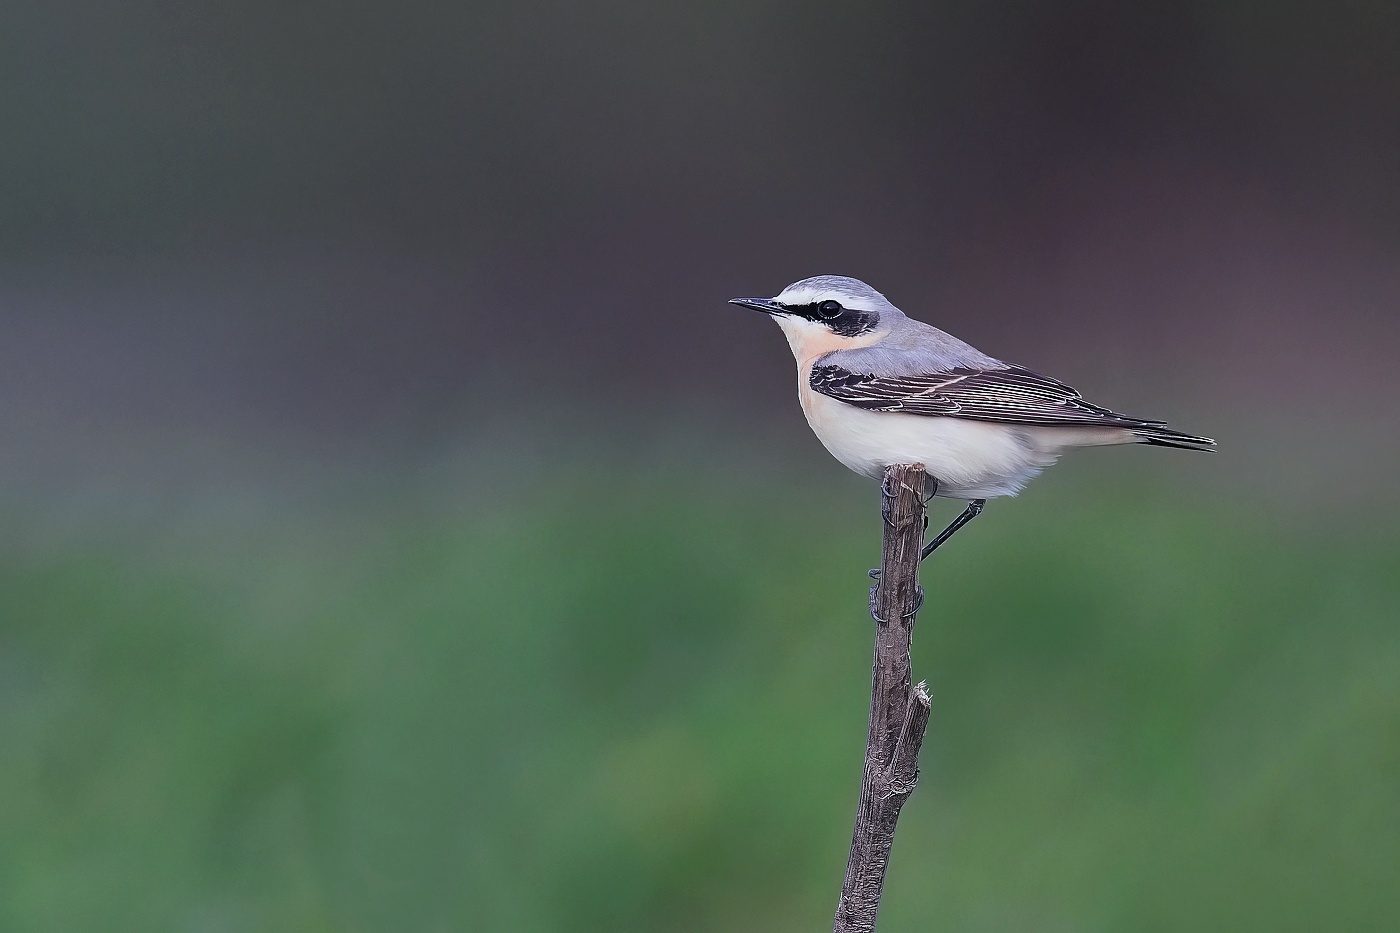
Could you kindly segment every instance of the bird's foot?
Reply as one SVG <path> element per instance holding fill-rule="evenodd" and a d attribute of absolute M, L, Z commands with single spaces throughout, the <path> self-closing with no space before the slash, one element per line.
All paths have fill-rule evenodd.
<path fill-rule="evenodd" d="M 891 517 L 890 510 L 897 496 L 897 491 L 892 491 L 888 485 L 889 475 L 887 474 L 881 479 L 881 513 L 883 522 L 888 526 L 893 527 L 893 522 Z"/>
<path fill-rule="evenodd" d="M 879 588 L 878 584 L 871 587 L 869 595 L 869 608 L 872 618 L 883 625 L 887 621 L 881 617 L 878 612 L 877 595 Z M 922 607 L 924 600 L 924 589 L 920 586 L 916 586 L 913 606 L 906 612 L 902 614 L 902 619 L 912 618 Z M 872 570 L 871 574 L 878 577 L 878 571 Z"/>

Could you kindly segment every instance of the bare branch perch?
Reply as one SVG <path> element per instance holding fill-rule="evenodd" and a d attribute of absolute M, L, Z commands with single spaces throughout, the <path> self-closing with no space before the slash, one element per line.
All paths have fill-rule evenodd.
<path fill-rule="evenodd" d="M 848 863 L 834 925 L 834 933 L 873 933 L 899 812 L 918 782 L 918 757 L 930 713 L 930 698 L 924 683 L 911 687 L 910 646 L 915 615 L 922 601 L 918 575 L 925 520 L 924 492 L 925 474 L 921 465 L 895 465 L 886 469 L 882 485 L 884 528 L 880 578 L 871 595 L 871 610 L 877 621 L 868 737 L 859 804 Z"/>

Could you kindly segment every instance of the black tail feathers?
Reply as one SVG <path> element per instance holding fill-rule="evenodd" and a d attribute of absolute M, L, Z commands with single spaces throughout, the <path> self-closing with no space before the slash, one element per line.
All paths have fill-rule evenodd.
<path fill-rule="evenodd" d="M 1194 450 L 1213 451 L 1216 447 L 1216 441 L 1210 438 L 1191 435 L 1156 426 L 1147 426 L 1132 430 L 1140 443 L 1168 447 Z"/>

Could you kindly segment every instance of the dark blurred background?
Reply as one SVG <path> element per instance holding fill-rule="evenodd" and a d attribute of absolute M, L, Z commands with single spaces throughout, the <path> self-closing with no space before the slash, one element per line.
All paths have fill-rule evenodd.
<path fill-rule="evenodd" d="M 1073 456 L 1015 501 L 1000 500 L 930 566 L 915 665 L 936 695 L 922 787 L 905 813 L 883 914 L 891 930 L 1392 930 L 1400 913 L 1400 532 L 1400 374 L 1400 5 L 1376 3 L 603 4 L 18 3 L 0 13 L 0 920 L 4 930 L 790 930 L 822 928 L 834 907 L 859 777 L 871 640 L 862 579 L 879 546 L 874 489 L 830 461 L 801 422 L 785 343 L 770 323 L 723 304 L 819 272 L 866 278 L 906 311 L 1008 359 L 1078 384 L 1092 400 L 1221 439 L 1218 456 L 1128 449 Z"/>

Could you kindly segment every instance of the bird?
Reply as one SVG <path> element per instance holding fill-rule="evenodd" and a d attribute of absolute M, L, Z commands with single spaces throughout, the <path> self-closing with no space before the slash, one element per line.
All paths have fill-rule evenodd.
<path fill-rule="evenodd" d="M 1135 418 L 1087 402 L 1075 388 L 1026 368 L 994 358 L 934 326 L 910 318 L 867 283 L 847 276 L 819 275 L 794 282 L 773 298 L 733 298 L 729 303 L 770 315 L 784 332 L 797 364 L 799 401 L 811 429 L 835 459 L 856 473 L 881 481 L 886 467 L 895 464 L 922 464 L 928 479 L 925 494 L 968 502 L 963 512 L 921 549 L 922 561 L 980 513 L 990 497 L 1013 496 L 1070 448 L 1135 444 L 1212 451 L 1215 440 L 1169 429 L 1165 422 Z"/>

